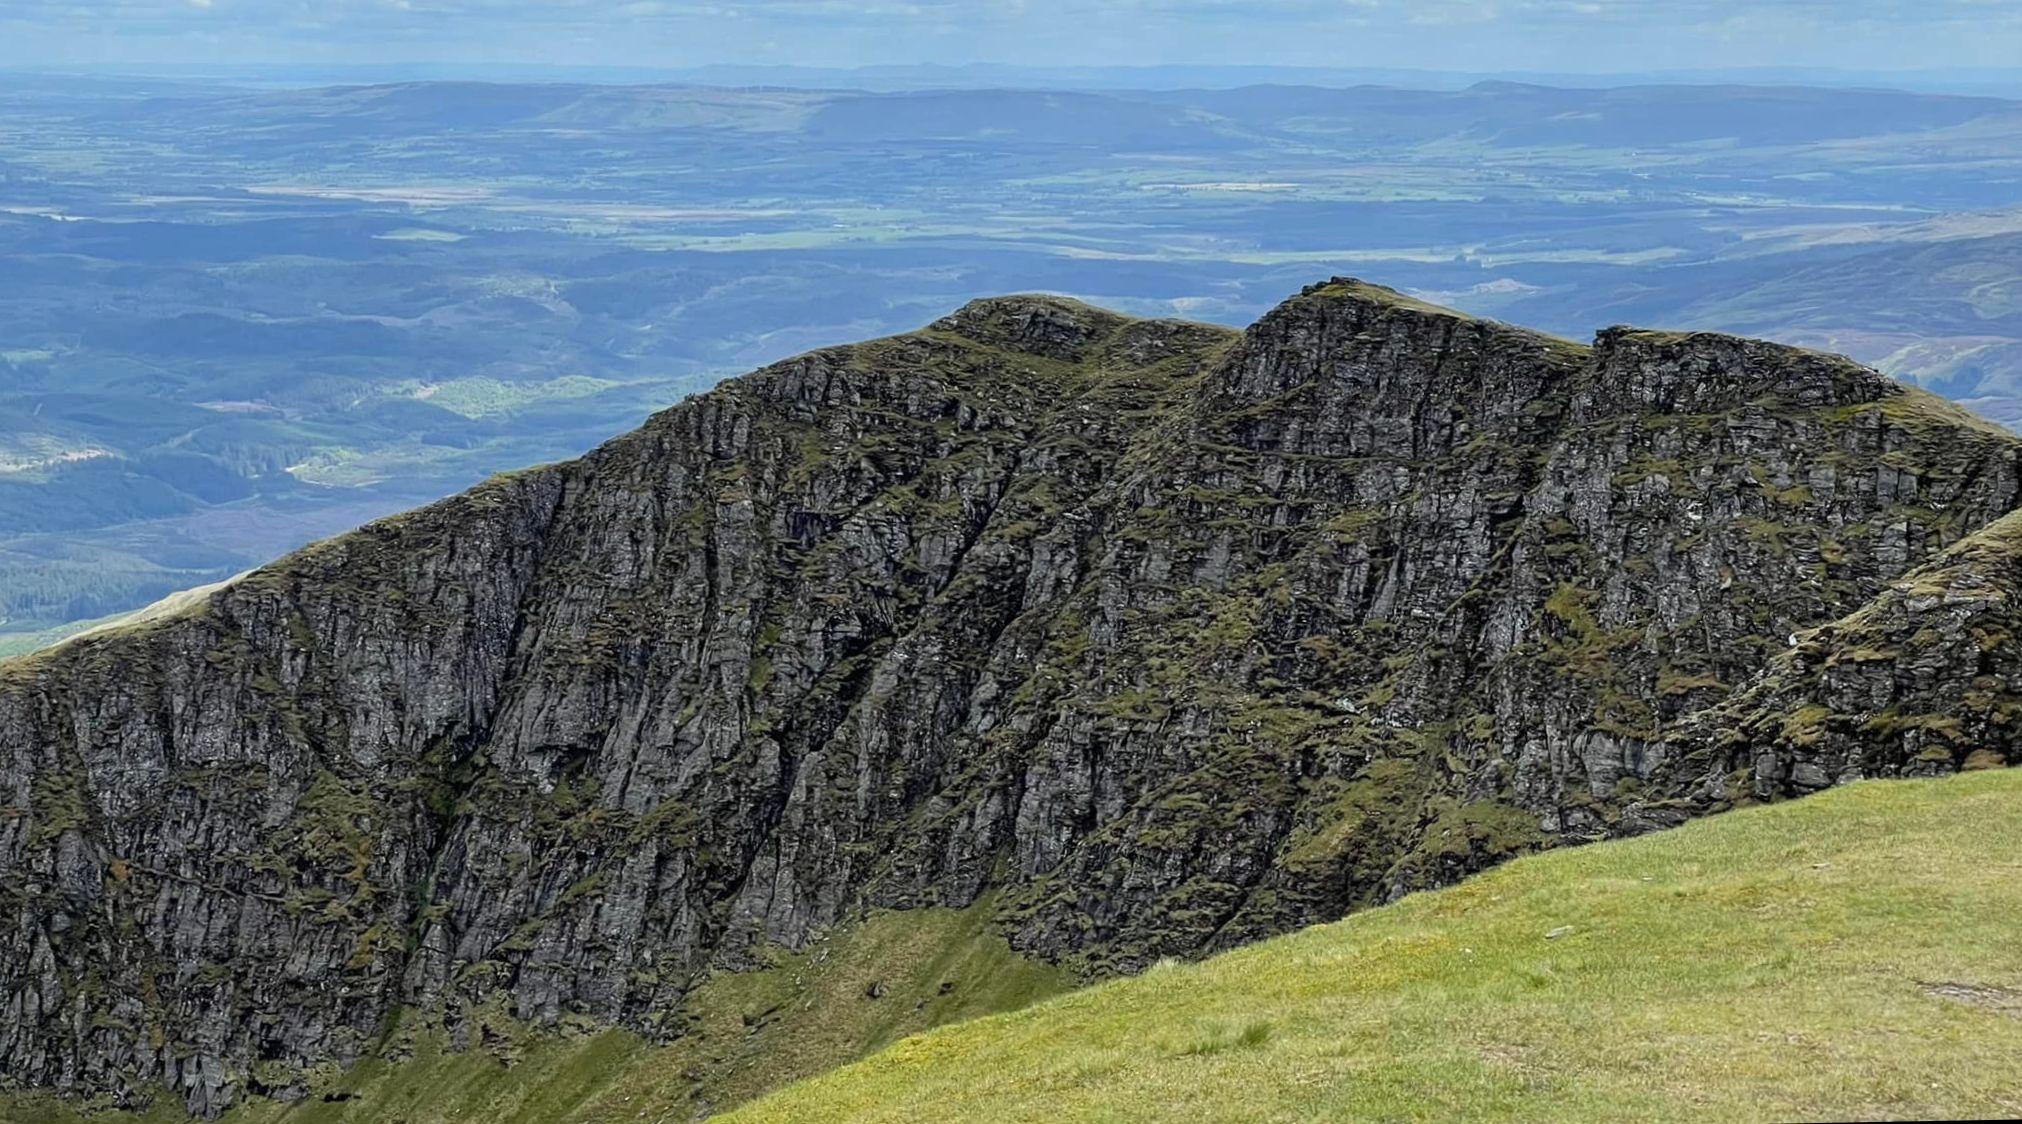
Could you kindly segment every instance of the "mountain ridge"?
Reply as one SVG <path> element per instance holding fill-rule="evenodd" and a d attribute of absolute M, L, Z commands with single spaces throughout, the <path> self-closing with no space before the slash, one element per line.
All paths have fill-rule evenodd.
<path fill-rule="evenodd" d="M 0 665 L 0 869 L 13 873 L 0 1070 L 6 1082 L 140 1103 L 165 1084 L 201 1115 L 245 1098 L 307 1096 L 326 1068 L 371 1056 L 388 1020 L 413 1011 L 461 1047 L 482 1048 L 494 1014 L 549 1028 L 578 1021 L 672 1039 L 693 1028 L 696 989 L 877 910 L 976 906 L 1019 955 L 1091 979 L 1233 946 L 1455 880 L 1510 856 L 1876 774 L 1949 772 L 2010 727 L 2005 639 L 2007 531 L 1971 537 L 2016 506 L 2019 438 L 1846 360 L 1736 337 L 1609 328 L 1590 346 L 1445 310 L 1351 278 L 1310 286 L 1242 334 L 1031 295 L 977 301 L 919 332 L 801 355 L 690 399 L 579 460 L 520 473 L 316 546 L 239 580 L 185 613 Z M 1868 604 L 1904 642 L 1853 686 L 1813 675 Z M 1895 582 L 1982 585 L 1973 620 L 1922 640 L 1932 606 Z M 1986 697 L 1956 739 L 1924 717 L 1970 690 Z M 705 1072 L 694 1079 L 697 1109 L 720 1108 Z"/>

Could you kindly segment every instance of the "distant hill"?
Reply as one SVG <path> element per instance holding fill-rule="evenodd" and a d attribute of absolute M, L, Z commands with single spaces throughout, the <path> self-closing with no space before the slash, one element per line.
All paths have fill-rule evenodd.
<path fill-rule="evenodd" d="M 1768 262 L 1748 260 L 1667 271 L 1667 287 L 1598 293 L 1526 293 L 1500 307 L 1509 315 L 1523 316 L 1563 299 L 1574 308 L 1553 313 L 1591 318 L 1645 319 L 1766 335 L 1793 343 L 1847 354 L 1958 401 L 2011 426 L 2022 425 L 2022 213 L 2009 211 L 1957 217 L 1920 230 L 1847 230 L 1822 235 L 1814 248 L 1791 256 L 1814 264 L 1796 264 L 1780 256 Z"/>
<path fill-rule="evenodd" d="M 1409 76 L 1264 71 L 1136 71 L 856 74 L 826 90 L 748 72 L 731 85 L 476 81 L 468 72 L 345 71 L 346 85 L 233 86 L 186 72 L 167 78 L 0 75 L 0 459 L 0 647 L 28 644 L 252 567 L 305 543 L 468 487 L 492 473 L 577 455 L 727 375 L 820 346 L 905 330 L 989 292 L 1054 291 L 1141 314 L 1245 325 L 1315 273 L 1378 272 L 1427 299 L 1583 336 L 1595 323 L 1656 322 L 1756 334 L 1848 352 L 2012 420 L 2016 336 L 1993 288 L 2009 259 L 1953 240 L 2009 234 L 2022 183 L 2022 110 L 2000 98 L 1793 85 L 1550 85 L 1501 79 L 1401 89 Z"/>
<path fill-rule="evenodd" d="M 2022 76 L 2013 68 L 1952 68 L 1940 71 L 1898 70 L 1873 71 L 1794 67 L 1584 72 L 1496 72 L 1356 67 L 1344 68 L 1256 65 L 1182 65 L 1047 67 L 986 64 L 838 67 L 730 65 L 673 68 L 520 64 L 397 63 L 393 64 L 266 64 L 219 61 L 210 64 L 0 69 L 0 84 L 47 84 L 52 77 L 130 87 L 160 87 L 164 81 L 293 88 L 411 82 L 564 83 L 619 85 L 672 84 L 719 87 L 765 86 L 825 90 L 900 91 L 962 89 L 1124 90 L 1225 89 L 1260 85 L 1349 86 L 1380 85 L 1429 90 L 1459 89 L 1485 81 L 1509 81 L 1577 88 L 1607 88 L 1647 84 L 1791 86 L 1876 89 L 2003 96 L 2022 96 Z"/>
<path fill-rule="evenodd" d="M 1973 407 L 2012 426 L 2022 425 L 2022 229 L 1984 238 L 1953 238 L 1893 246 L 1777 276 L 1732 295 L 1708 298 L 1679 312 L 1684 323 L 1720 323 L 1741 331 L 1772 332 L 1792 342 L 1844 352 Z"/>

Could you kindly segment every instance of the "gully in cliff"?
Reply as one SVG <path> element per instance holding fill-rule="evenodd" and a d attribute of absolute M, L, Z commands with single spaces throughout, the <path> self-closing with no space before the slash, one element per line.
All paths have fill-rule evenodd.
<path fill-rule="evenodd" d="M 1961 409 L 1836 357 L 1727 336 L 1608 329 L 1589 345 L 1465 316 L 1356 280 L 1311 286 L 1244 331 L 1119 315 L 1044 295 L 978 301 L 915 333 L 799 356 L 721 385 L 576 461 L 519 473 L 284 558 L 174 612 L 0 666 L 0 1083 L 136 1107 L 166 1095 L 209 1115 L 248 1099 L 318 1097 L 361 1060 L 448 1050 L 511 1052 L 598 1028 L 692 1045 L 696 1104 L 717 1107 L 758 1092 L 742 1042 L 768 1042 L 772 1082 L 848 1058 L 788 1049 L 829 970 L 855 1011 L 910 1011 L 911 1027 L 1337 918 L 1544 847 L 1648 829 L 1861 776 L 1941 772 L 1994 761 L 2017 741 L 2007 689 L 2022 669 L 2012 597 L 2018 439 Z M 976 978 L 905 967 L 939 961 L 890 933 L 924 934 L 996 958 Z"/>

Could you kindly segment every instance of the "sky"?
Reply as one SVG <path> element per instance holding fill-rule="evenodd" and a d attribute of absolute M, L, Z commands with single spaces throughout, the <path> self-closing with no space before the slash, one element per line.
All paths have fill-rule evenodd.
<path fill-rule="evenodd" d="M 0 66 L 445 63 L 676 68 L 717 64 L 817 66 L 995 63 L 1026 66 L 1251 65 L 1468 71 L 1606 73 L 1773 67 L 1817 67 L 1868 71 L 2017 66 L 2022 57 L 2022 0 L 1129 0 L 249 0 L 0 0 Z"/>

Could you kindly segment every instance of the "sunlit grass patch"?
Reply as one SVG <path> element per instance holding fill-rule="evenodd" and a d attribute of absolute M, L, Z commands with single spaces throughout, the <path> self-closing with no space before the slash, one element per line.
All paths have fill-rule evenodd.
<path fill-rule="evenodd" d="M 1218 957 L 1069 995 L 1025 1011 L 941 1029 L 733 1113 L 734 1121 L 845 1120 L 1034 1121 L 1416 1119 L 1461 1120 L 1738 1120 L 2006 1116 L 2022 1113 L 2022 1024 L 2007 999 L 2022 995 L 2022 772 L 1986 772 L 1932 782 L 1867 782 L 1789 804 L 1720 816 L 1661 835 L 1526 858 L 1452 888 Z"/>

